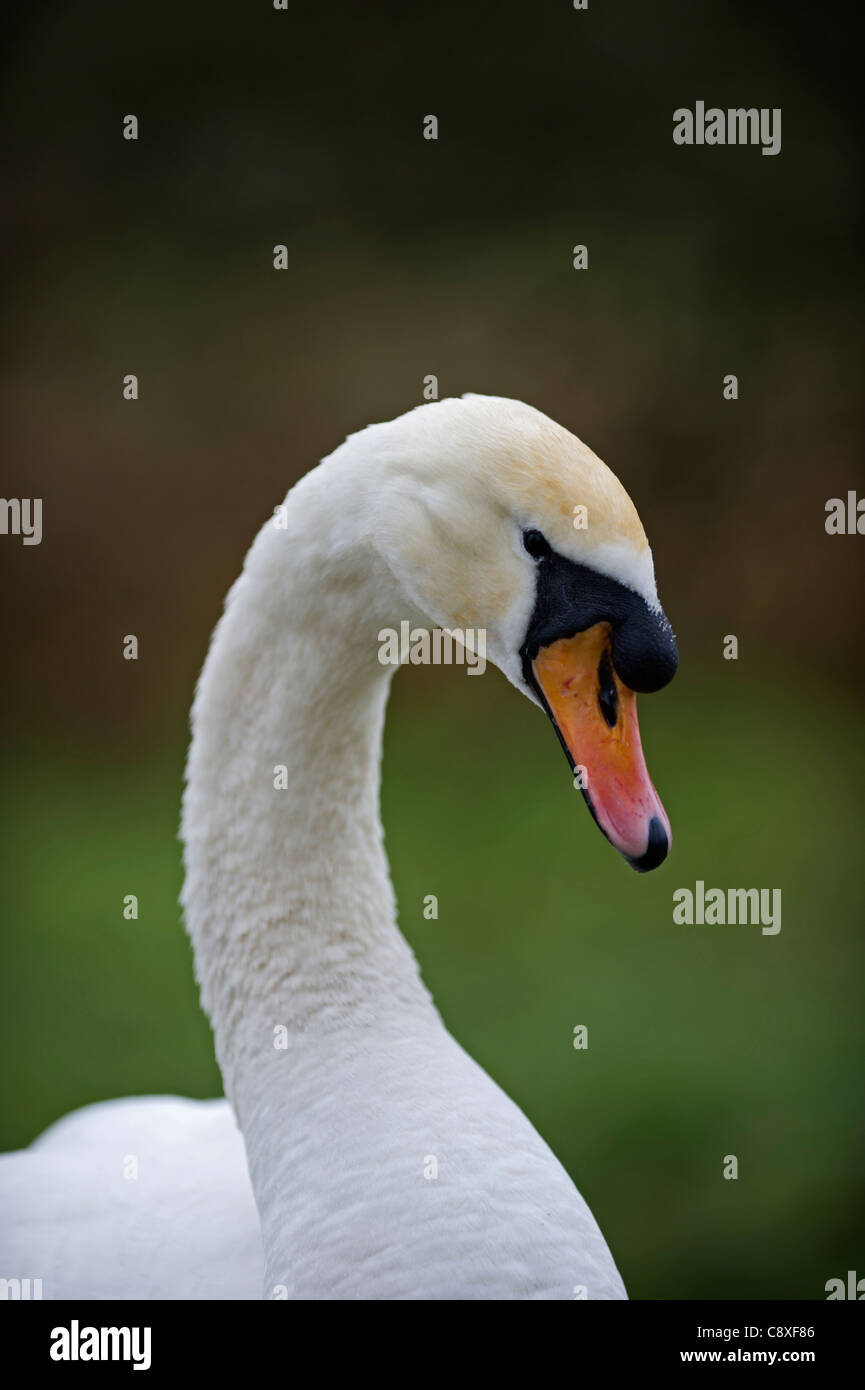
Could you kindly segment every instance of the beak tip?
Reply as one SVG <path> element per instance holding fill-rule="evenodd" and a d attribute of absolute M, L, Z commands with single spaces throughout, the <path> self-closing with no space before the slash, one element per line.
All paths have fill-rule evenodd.
<path fill-rule="evenodd" d="M 628 857 L 627 861 L 634 870 L 639 873 L 649 872 L 659 866 L 667 857 L 670 847 L 670 836 L 662 820 L 657 816 L 653 816 L 650 821 L 647 848 L 639 858 Z"/>

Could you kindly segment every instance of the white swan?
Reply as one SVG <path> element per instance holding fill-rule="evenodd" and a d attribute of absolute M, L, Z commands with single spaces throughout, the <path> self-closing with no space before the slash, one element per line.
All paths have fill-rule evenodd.
<path fill-rule="evenodd" d="M 668 851 L 669 826 L 642 762 L 633 691 L 660 688 L 676 670 L 675 642 L 657 600 L 651 555 L 637 512 L 616 478 L 582 442 L 538 412 L 513 400 L 473 396 L 424 406 L 353 436 L 297 485 L 258 535 L 216 629 L 197 690 L 183 814 L 186 878 L 183 899 L 204 1006 L 211 1018 L 228 1100 L 128 1099 L 76 1111 L 0 1166 L 0 1278 L 41 1279 L 44 1298 L 554 1299 L 627 1297 L 616 1266 L 584 1200 L 530 1122 L 446 1032 L 397 925 L 378 809 L 382 725 L 392 669 L 378 660 L 380 630 L 411 624 L 486 631 L 489 656 L 518 688 L 548 711 L 571 761 L 586 768 L 588 802 L 603 832 L 638 869 L 653 868 Z"/>

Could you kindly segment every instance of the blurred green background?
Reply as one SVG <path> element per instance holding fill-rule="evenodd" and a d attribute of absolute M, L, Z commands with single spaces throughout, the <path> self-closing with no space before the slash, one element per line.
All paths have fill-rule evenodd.
<path fill-rule="evenodd" d="M 396 680 L 386 737 L 383 809 L 402 922 L 449 1027 L 534 1120 L 590 1201 L 634 1298 L 824 1297 L 824 1283 L 865 1261 L 863 1209 L 861 812 L 864 540 L 825 535 L 825 500 L 859 487 L 856 321 L 862 211 L 854 171 L 855 56 L 841 20 L 808 6 L 697 3 L 541 5 L 330 7 L 319 14 L 213 2 L 132 12 L 94 1 L 16 13 L 1 114 L 12 148 L 4 226 L 11 330 L 2 365 L 3 495 L 44 498 L 43 545 L 0 537 L 4 725 L 0 1145 L 20 1146 L 69 1108 L 111 1095 L 168 1091 L 206 1097 L 221 1088 L 179 918 L 178 809 L 188 706 L 209 633 L 254 532 L 290 483 L 352 430 L 420 403 L 424 375 L 437 374 L 441 396 L 473 390 L 520 397 L 548 412 L 599 451 L 632 492 L 653 544 L 661 593 L 680 640 L 682 667 L 672 687 L 640 704 L 646 755 L 674 826 L 673 856 L 655 875 L 633 876 L 592 827 L 544 718 L 497 675 L 409 669 Z M 672 111 L 695 102 L 783 108 L 783 152 L 673 146 Z M 701 878 L 710 886 L 781 887 L 783 928 L 674 926 L 671 893 Z M 140 636 L 139 662 L 121 660 L 123 634 Z M 122 897 L 140 895 L 140 921 L 123 921 Z M 122 400 L 122 377 L 139 374 L 140 400 Z M 270 268 L 274 243 L 289 245 L 289 270 Z M 570 268 L 576 242 L 589 246 L 589 272 Z M 127 112 L 141 120 L 137 144 L 120 138 Z M 739 1181 L 722 1180 L 723 1155 L 739 1156 Z M 439 141 L 421 139 L 425 114 L 439 115 Z M 739 635 L 740 660 L 722 660 L 725 634 Z M 721 398 L 727 372 L 739 375 L 740 400 Z M 439 921 L 423 920 L 422 898 L 439 895 Z M 575 1024 L 589 1026 L 589 1051 L 572 1049 Z"/>

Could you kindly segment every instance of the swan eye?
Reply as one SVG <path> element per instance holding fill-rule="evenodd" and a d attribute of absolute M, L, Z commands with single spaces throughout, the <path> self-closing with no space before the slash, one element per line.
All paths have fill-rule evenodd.
<path fill-rule="evenodd" d="M 538 560 L 548 557 L 552 554 L 552 549 L 546 539 L 541 532 L 535 529 L 530 529 L 523 532 L 523 543 L 526 550 L 533 559 Z"/>

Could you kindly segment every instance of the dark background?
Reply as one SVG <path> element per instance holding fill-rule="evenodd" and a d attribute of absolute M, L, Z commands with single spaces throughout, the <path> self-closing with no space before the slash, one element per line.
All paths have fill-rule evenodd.
<path fill-rule="evenodd" d="M 291 483 L 351 431 L 420 403 L 424 375 L 436 373 L 442 397 L 469 390 L 520 397 L 572 428 L 613 467 L 633 495 L 653 544 L 661 595 L 679 638 L 683 664 L 673 687 L 641 705 L 646 754 L 674 826 L 674 855 L 658 874 L 637 880 L 602 842 L 563 780 L 559 752 L 541 718 L 495 674 L 468 682 L 460 670 L 407 670 L 396 683 L 386 741 L 384 813 L 402 920 L 449 1026 L 524 1108 L 576 1177 L 635 1297 L 822 1297 L 825 1280 L 863 1266 L 861 714 L 864 539 L 825 535 L 825 500 L 865 486 L 856 446 L 861 207 L 855 159 L 857 61 L 843 8 L 779 4 L 637 3 L 449 5 L 293 6 L 46 4 L 14 16 L 1 115 L 9 146 L 4 234 L 10 329 L 2 369 L 3 496 L 44 498 L 43 545 L 0 536 L 5 810 L 1 823 L 4 941 L 0 1140 L 21 1145 L 68 1108 L 117 1093 L 217 1094 L 220 1085 L 176 905 L 180 879 L 176 830 L 188 706 L 211 626 L 254 532 Z M 713 106 L 782 107 L 783 146 L 773 159 L 754 147 L 680 148 L 672 143 L 672 111 L 700 99 Z M 702 877 L 708 885 L 782 888 L 783 929 L 673 926 L 671 892 Z M 122 920 L 122 896 L 140 895 L 140 921 Z M 140 661 L 121 660 L 124 634 L 139 635 Z M 572 1050 L 573 1024 L 589 1025 L 589 1051 Z M 571 269 L 573 244 L 589 246 L 589 271 Z M 427 892 L 440 895 L 439 922 L 421 918 Z M 725 634 L 739 635 L 739 662 L 721 659 Z M 140 400 L 122 399 L 122 377 L 139 375 Z M 272 247 L 289 245 L 289 270 L 272 270 Z M 722 399 L 723 376 L 738 374 L 740 400 Z M 139 116 L 138 142 L 121 138 L 125 114 Z M 439 116 L 438 142 L 421 138 L 427 113 Z M 738 1182 L 720 1176 L 728 1153 L 739 1156 Z"/>

